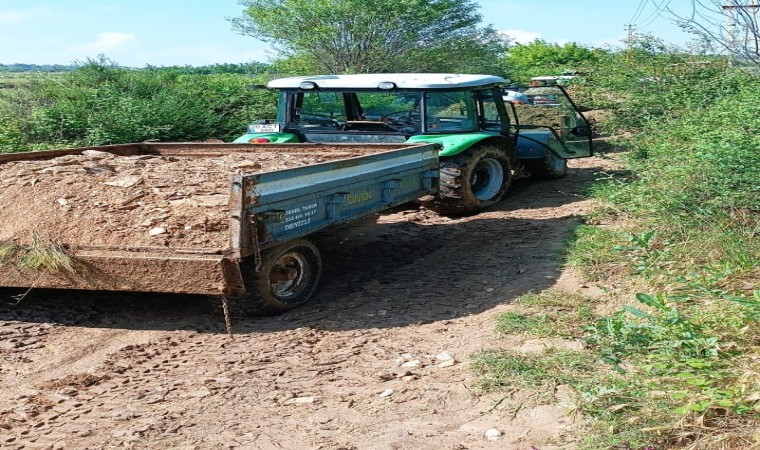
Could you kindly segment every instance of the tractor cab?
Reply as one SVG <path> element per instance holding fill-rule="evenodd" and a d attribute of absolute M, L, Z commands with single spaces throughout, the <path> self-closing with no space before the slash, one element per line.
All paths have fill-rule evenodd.
<path fill-rule="evenodd" d="M 485 131 L 500 136 L 508 134 L 509 122 L 507 111 L 501 99 L 501 86 L 508 81 L 499 77 L 482 75 L 430 74 L 367 74 L 363 75 L 332 75 L 285 78 L 271 81 L 267 86 L 280 91 L 277 119 L 249 125 L 247 135 L 235 142 L 266 143 L 267 139 L 273 142 L 321 142 L 338 143 L 342 142 L 381 143 L 405 142 L 410 139 L 419 140 L 421 135 L 439 138 L 444 148 L 443 157 L 447 151 L 458 152 L 454 141 L 460 142 L 462 136 Z M 459 139 L 444 139 L 451 135 L 458 135 Z"/>

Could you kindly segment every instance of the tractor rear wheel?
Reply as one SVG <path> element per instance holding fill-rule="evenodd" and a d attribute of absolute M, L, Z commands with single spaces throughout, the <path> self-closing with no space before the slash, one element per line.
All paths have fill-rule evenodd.
<path fill-rule="evenodd" d="M 453 157 L 442 158 L 440 164 L 440 187 L 436 209 L 449 213 L 456 213 L 465 214 L 478 212 L 492 206 L 500 201 L 506 194 L 511 184 L 512 176 L 510 159 L 506 151 L 496 146 L 490 145 L 481 145 L 469 149 Z"/>

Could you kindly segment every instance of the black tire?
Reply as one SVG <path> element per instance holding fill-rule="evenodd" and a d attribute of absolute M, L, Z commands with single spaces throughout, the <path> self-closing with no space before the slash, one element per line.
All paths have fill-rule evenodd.
<path fill-rule="evenodd" d="M 532 178 L 543 179 L 556 179 L 564 177 L 567 175 L 567 160 L 547 151 L 547 155 L 543 160 L 527 161 L 524 164 L 526 168 L 530 173 Z"/>
<path fill-rule="evenodd" d="M 310 241 L 306 239 L 295 239 L 262 252 L 262 266 L 259 272 L 255 272 L 255 264 L 252 257 L 247 258 L 241 266 L 246 288 L 246 296 L 236 299 L 240 307 L 246 314 L 254 316 L 266 316 L 277 315 L 306 303 L 317 290 L 322 270 L 322 261 L 317 247 Z"/>
<path fill-rule="evenodd" d="M 512 175 L 510 158 L 506 151 L 493 145 L 484 145 L 471 148 L 454 157 L 442 158 L 440 164 L 440 189 L 435 208 L 443 212 L 464 214 L 477 212 L 488 208 L 499 202 L 506 194 L 510 187 L 512 180 Z"/>

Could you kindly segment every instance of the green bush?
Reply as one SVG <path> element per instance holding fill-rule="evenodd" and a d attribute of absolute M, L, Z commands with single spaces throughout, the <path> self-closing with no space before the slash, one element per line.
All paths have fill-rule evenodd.
<path fill-rule="evenodd" d="M 231 140 L 243 133 L 247 123 L 257 118 L 272 118 L 276 113 L 276 94 L 265 90 L 253 90 L 248 87 L 263 81 L 243 74 L 229 73 L 196 74 L 174 68 L 151 68 L 136 70 L 117 67 L 105 61 L 90 61 L 71 73 L 39 75 L 16 89 L 0 92 L 0 151 L 16 151 L 42 148 L 97 145 L 155 140 L 162 141 L 190 141 L 212 139 Z"/>
<path fill-rule="evenodd" d="M 649 125 L 662 127 L 667 120 L 679 117 L 686 112 L 708 107 L 721 98 L 733 95 L 740 90 L 744 82 L 742 76 L 731 76 L 728 59 L 713 56 L 695 55 L 667 46 L 655 38 L 644 36 L 629 49 L 601 54 L 592 65 L 578 68 L 585 74 L 572 88 L 576 103 L 591 109 L 607 109 L 610 113 L 603 125 L 608 133 L 639 132 Z"/>
<path fill-rule="evenodd" d="M 760 338 L 760 291 L 757 284 L 760 269 L 760 79 L 732 69 L 722 61 L 640 47 L 623 53 L 611 54 L 581 84 L 573 87 L 584 104 L 611 109 L 607 131 L 628 132 L 628 170 L 619 174 L 606 174 L 590 191 L 602 206 L 577 230 L 566 261 L 603 286 L 616 286 L 615 292 L 636 291 L 635 302 L 597 319 L 588 314 L 568 321 L 578 329 L 565 328 L 549 308 L 531 309 L 516 301 L 516 309 L 498 317 L 497 331 L 530 336 L 576 336 L 581 333 L 588 347 L 581 358 L 558 361 L 545 355 L 527 357 L 513 352 L 481 352 L 474 360 L 483 388 L 506 390 L 514 386 L 543 390 L 555 383 L 565 383 L 573 387 L 580 398 L 578 408 L 589 419 L 591 428 L 581 440 L 585 448 L 756 448 L 760 443 L 757 431 L 760 421 L 760 375 L 756 363 Z M 570 378 L 564 366 L 573 367 Z"/>

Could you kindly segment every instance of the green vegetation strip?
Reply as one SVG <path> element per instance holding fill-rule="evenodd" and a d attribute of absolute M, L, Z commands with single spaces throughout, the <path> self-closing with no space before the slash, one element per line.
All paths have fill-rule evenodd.
<path fill-rule="evenodd" d="M 628 105 L 618 109 L 628 120 L 612 117 L 634 133 L 629 140 L 629 171 L 607 175 L 592 190 L 602 205 L 577 231 L 566 261 L 590 279 L 631 292 L 617 312 L 594 317 L 593 309 L 581 309 L 583 303 L 566 297 L 565 312 L 557 309 L 561 295 L 550 291 L 517 299 L 515 309 L 497 319 L 497 328 L 501 333 L 550 338 L 580 337 L 586 345 L 583 351 L 551 350 L 527 356 L 510 351 L 487 350 L 476 356 L 473 368 L 480 374 L 481 388 L 492 390 L 532 389 L 539 393 L 562 383 L 571 386 L 577 395 L 577 410 L 588 419 L 588 431 L 580 440 L 582 449 L 699 449 L 760 448 L 760 325 L 760 288 L 760 182 L 760 79 L 744 73 L 707 66 L 681 73 L 668 84 L 652 84 L 658 95 L 634 97 L 638 107 L 658 112 L 655 121 L 640 116 L 632 122 Z M 662 99 L 677 95 L 679 101 L 662 104 Z M 544 394 L 539 401 L 552 402 Z"/>

